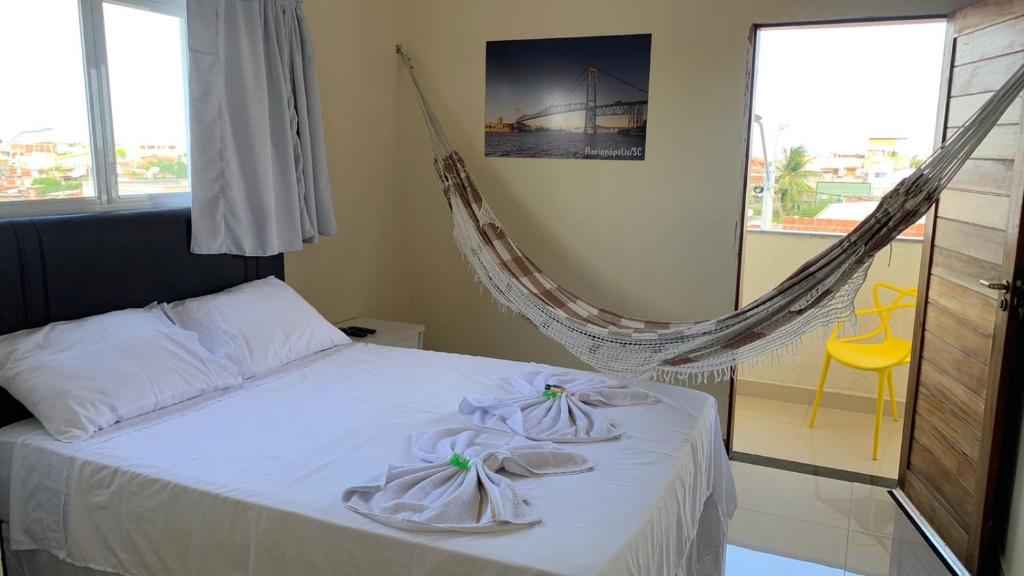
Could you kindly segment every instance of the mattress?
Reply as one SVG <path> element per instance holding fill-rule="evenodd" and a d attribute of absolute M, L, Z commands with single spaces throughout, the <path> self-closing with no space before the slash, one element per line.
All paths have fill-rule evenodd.
<path fill-rule="evenodd" d="M 0 428 L 0 522 L 9 522 L 10 516 L 10 495 L 12 466 L 15 446 L 21 437 L 43 430 L 41 425 L 36 419 L 29 419 Z"/>
<path fill-rule="evenodd" d="M 11 480 L 10 543 L 13 550 L 43 550 L 69 563 L 120 574 L 268 575 L 391 574 L 660 574 L 713 572 L 724 551 L 724 528 L 735 507 L 735 491 L 721 439 L 714 398 L 682 387 L 637 383 L 662 398 L 656 405 L 603 408 L 626 431 L 621 440 L 566 446 L 591 458 L 594 471 L 572 476 L 515 479 L 517 488 L 544 520 L 540 525 L 506 532 L 473 534 L 407 532 L 378 524 L 345 508 L 339 497 L 346 487 L 366 482 L 393 464 L 412 462 L 409 434 L 464 423 L 455 410 L 462 396 L 497 394 L 499 378 L 538 366 L 515 362 L 355 343 L 324 353 L 234 389 L 210 395 L 117 425 L 77 444 L 61 443 L 38 429 L 18 437 Z"/>

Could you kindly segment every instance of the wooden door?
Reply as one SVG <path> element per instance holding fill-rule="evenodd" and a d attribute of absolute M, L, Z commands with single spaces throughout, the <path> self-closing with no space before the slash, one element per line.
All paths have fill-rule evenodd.
<path fill-rule="evenodd" d="M 925 520 L 925 530 L 941 537 L 944 552 L 953 556 L 972 574 L 995 573 L 999 545 L 992 537 L 1000 466 L 1005 464 L 1002 439 L 1012 435 L 1020 414 L 1008 414 L 1011 393 L 1009 364 L 1016 353 L 1021 288 L 1007 292 L 983 286 L 981 281 L 1003 282 L 1020 281 L 1024 270 L 1020 244 L 1021 198 L 1024 191 L 1024 137 L 1020 97 L 942 195 L 927 225 L 917 314 L 897 497 Z M 986 0 L 959 11 L 951 18 L 942 120 L 943 134 L 953 133 L 1024 61 L 1024 3 L 1020 0 Z"/>

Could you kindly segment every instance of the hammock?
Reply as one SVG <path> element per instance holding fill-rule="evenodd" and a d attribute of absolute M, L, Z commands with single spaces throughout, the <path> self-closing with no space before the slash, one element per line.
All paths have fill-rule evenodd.
<path fill-rule="evenodd" d="M 554 282 L 517 247 L 482 197 L 461 156 L 450 145 L 444 129 L 427 101 L 408 56 L 399 46 L 395 48 L 408 69 L 429 133 L 436 171 L 453 216 L 455 241 L 480 283 L 487 287 L 499 304 L 522 317 L 597 371 L 621 375 L 683 377 L 727 373 L 738 365 L 794 344 L 802 335 L 817 328 L 826 328 L 853 316 L 854 299 L 863 284 L 874 255 L 925 214 L 1024 87 L 1023 65 L 967 122 L 919 167 L 883 197 L 874 211 L 850 233 L 801 266 L 796 272 L 758 300 L 718 318 L 694 322 L 671 322 L 644 320 L 624 316 L 589 303 Z"/>

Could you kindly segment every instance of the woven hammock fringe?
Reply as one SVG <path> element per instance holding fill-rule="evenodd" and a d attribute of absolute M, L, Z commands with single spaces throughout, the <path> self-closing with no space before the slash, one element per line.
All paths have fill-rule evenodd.
<path fill-rule="evenodd" d="M 604 372 L 665 381 L 689 386 L 706 385 L 709 381 L 720 381 L 735 374 L 737 366 L 756 366 L 780 362 L 798 352 L 802 334 L 820 334 L 823 340 L 839 322 L 850 323 L 855 320 L 853 301 L 866 276 L 867 266 L 855 274 L 852 279 L 828 300 L 832 303 L 819 302 L 813 313 L 803 314 L 800 323 L 787 326 L 787 330 L 774 332 L 774 337 L 766 336 L 753 345 L 738 350 L 731 356 L 720 355 L 712 361 L 705 361 L 692 366 L 676 367 L 654 364 L 645 369 L 623 364 L 616 365 L 602 362 L 603 358 L 595 357 L 591 351 L 592 339 L 573 330 L 565 331 L 561 323 L 548 321 L 551 310 L 523 291 L 521 283 L 511 278 L 504 267 L 487 257 L 476 228 L 464 207 L 460 203 L 452 202 L 454 240 L 464 259 L 469 265 L 478 284 L 486 287 L 502 313 L 510 312 L 529 321 L 537 328 L 592 366 Z M 818 298 L 824 290 L 815 290 L 811 298 Z M 780 338 L 778 345 L 772 342 L 772 338 Z M 793 335 L 784 335 L 793 329 Z"/>
<path fill-rule="evenodd" d="M 858 324 L 855 309 L 851 303 L 849 308 L 835 324 L 828 324 L 810 330 L 799 338 L 781 347 L 764 354 L 747 359 L 736 365 L 730 365 L 718 368 L 712 371 L 684 371 L 667 367 L 655 367 L 650 374 L 638 376 L 654 381 L 692 387 L 706 385 L 710 382 L 723 382 L 737 375 L 742 369 L 755 369 L 772 367 L 800 354 L 805 346 L 805 338 L 810 337 L 816 344 L 824 344 L 837 326 L 847 326 L 850 330 Z M 489 289 L 485 291 L 490 295 L 498 310 L 504 316 L 522 317 L 509 304 L 497 298 Z M 460 248 L 459 253 L 463 260 L 470 268 L 479 292 L 483 293 L 488 285 L 473 269 L 466 251 Z"/>
<path fill-rule="evenodd" d="M 815 344 L 824 344 L 836 329 L 843 335 L 847 332 L 854 332 L 858 323 L 854 305 L 852 301 L 840 314 L 838 320 L 810 329 L 795 340 L 764 354 L 747 358 L 738 364 L 724 366 L 711 371 L 685 371 L 668 367 L 655 367 L 651 373 L 643 376 L 658 382 L 664 382 L 691 387 L 697 385 L 706 385 L 709 381 L 720 382 L 735 376 L 743 369 L 756 369 L 772 367 L 800 354 L 805 346 L 805 342 L 809 337 Z M 457 226 L 453 233 L 462 260 L 470 267 L 473 278 L 481 293 L 488 287 L 483 277 L 474 269 L 468 250 L 460 241 Z M 521 317 L 509 303 L 499 299 L 493 291 L 487 288 L 488 293 L 502 315 Z"/>
<path fill-rule="evenodd" d="M 670 322 L 635 319 L 595 306 L 556 284 L 520 250 L 491 210 L 425 97 L 408 56 L 400 51 L 411 77 L 417 101 L 426 122 L 437 173 L 452 211 L 454 240 L 480 286 L 486 287 L 501 310 L 523 318 L 591 367 L 605 373 L 641 377 L 689 385 L 702 385 L 734 376 L 739 367 L 752 368 L 783 362 L 801 350 L 804 335 L 823 341 L 841 324 L 847 330 L 855 324 L 854 302 L 876 254 L 927 213 L 948 184 L 1024 88 L 1023 65 L 973 116 L 915 171 L 881 199 L 877 208 L 856 228 L 806 263 L 770 292 L 738 310 L 718 318 L 696 322 Z"/>

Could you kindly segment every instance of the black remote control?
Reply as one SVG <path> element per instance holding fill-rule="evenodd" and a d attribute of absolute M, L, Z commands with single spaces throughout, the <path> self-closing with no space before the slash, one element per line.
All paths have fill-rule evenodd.
<path fill-rule="evenodd" d="M 364 338 L 372 335 L 376 333 L 376 330 L 368 328 L 356 326 L 341 327 L 341 331 L 348 336 L 354 338 Z"/>

